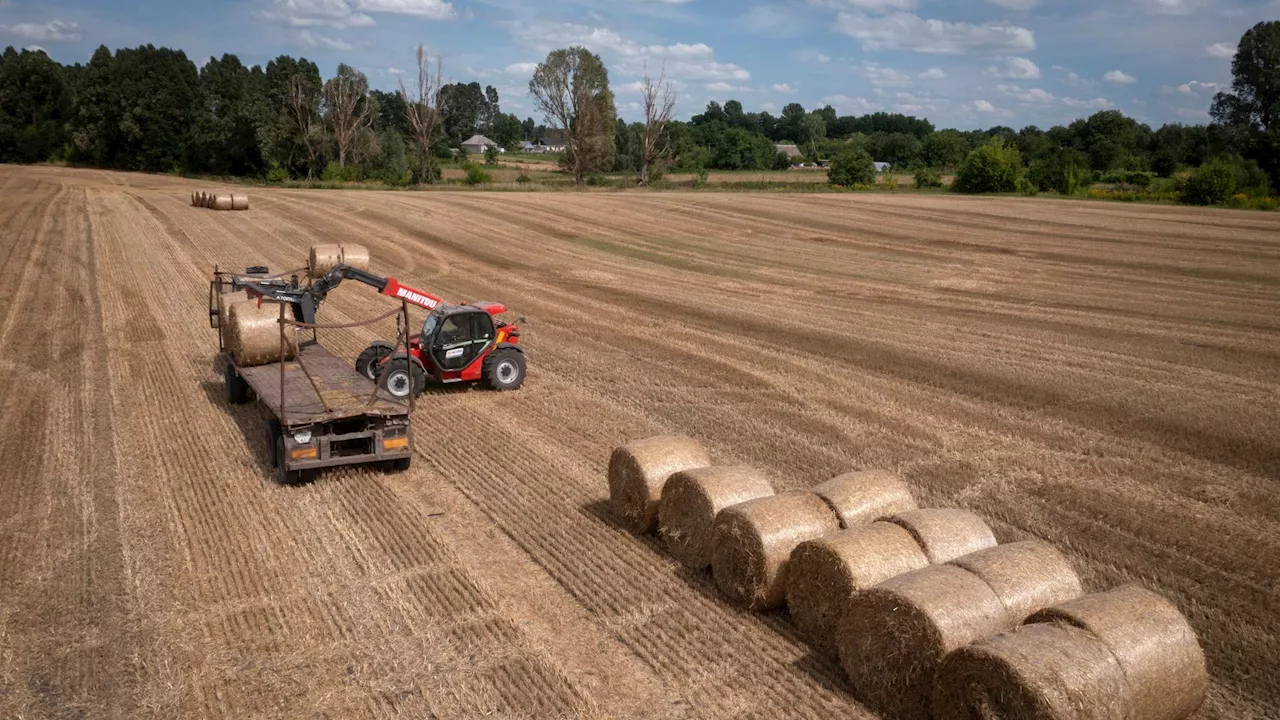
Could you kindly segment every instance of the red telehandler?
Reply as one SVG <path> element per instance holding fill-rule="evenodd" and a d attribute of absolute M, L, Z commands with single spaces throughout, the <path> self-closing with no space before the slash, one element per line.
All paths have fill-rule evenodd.
<path fill-rule="evenodd" d="M 506 312 L 506 307 L 497 303 L 481 302 L 465 305 L 450 304 L 435 296 L 402 284 L 393 278 L 383 277 L 340 263 L 308 287 L 270 283 L 251 283 L 253 294 L 293 304 L 295 317 L 301 322 L 314 323 L 316 310 L 330 292 L 344 280 L 355 280 L 375 288 L 380 294 L 399 299 L 429 310 L 420 333 L 411 338 L 408 352 L 395 353 L 392 343 L 376 340 L 357 357 L 355 368 L 363 375 L 381 384 L 391 395 L 400 398 L 424 392 L 428 378 L 440 383 L 482 382 L 492 389 L 502 391 L 519 389 L 527 376 L 524 350 L 519 344 L 520 328 L 495 317 Z"/>

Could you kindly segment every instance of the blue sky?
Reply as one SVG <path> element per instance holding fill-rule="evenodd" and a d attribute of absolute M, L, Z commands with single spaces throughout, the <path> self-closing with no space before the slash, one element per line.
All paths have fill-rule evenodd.
<path fill-rule="evenodd" d="M 794 101 L 812 109 L 830 103 L 843 115 L 883 110 L 926 116 L 939 127 L 1048 126 L 1114 107 L 1147 123 L 1205 122 L 1213 92 L 1230 84 L 1230 57 L 1241 34 L 1258 21 L 1280 19 L 1280 0 L 820 0 L 562 0 L 550 4 L 509 0 L 269 0 L 166 2 L 159 0 L 0 0 L 0 46 L 41 47 L 60 62 L 84 62 L 99 44 L 113 48 L 150 43 L 183 49 L 194 61 L 231 51 L 248 64 L 261 64 L 282 53 L 315 60 L 326 76 L 342 61 L 366 71 L 373 86 L 391 90 L 412 63 L 417 42 L 443 58 L 446 79 L 490 84 L 499 89 L 503 111 L 531 115 L 526 86 L 533 67 L 551 49 L 580 43 L 601 54 L 609 68 L 621 116 L 634 120 L 638 113 L 636 85 L 646 65 L 655 73 L 664 66 L 679 90 L 678 116 L 700 112 L 708 100 L 739 99 L 747 109 L 777 112 Z"/>

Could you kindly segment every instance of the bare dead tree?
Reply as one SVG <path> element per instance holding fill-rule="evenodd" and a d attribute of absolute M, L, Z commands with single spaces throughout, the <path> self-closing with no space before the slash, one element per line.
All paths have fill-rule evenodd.
<path fill-rule="evenodd" d="M 362 131 L 372 126 L 373 116 L 368 98 L 368 82 L 364 75 L 345 65 L 340 65 L 336 75 L 325 83 L 323 90 L 324 101 L 326 106 L 325 119 L 330 127 L 338 152 L 339 167 L 345 167 L 345 160 Z"/>
<path fill-rule="evenodd" d="M 437 174 L 432 153 L 432 145 L 442 122 L 441 102 L 442 72 L 442 61 L 437 58 L 434 74 L 422 44 L 417 45 L 417 81 L 413 96 L 406 90 L 403 80 L 400 81 L 399 92 L 406 105 L 406 112 L 419 152 L 419 181 L 431 183 L 436 181 Z"/>
<path fill-rule="evenodd" d="M 641 88 L 645 122 L 638 175 L 638 184 L 643 185 L 648 184 L 650 168 L 653 164 L 666 156 L 668 151 L 668 130 L 676 101 L 676 95 L 673 84 L 665 75 L 665 64 L 656 83 L 649 75 L 646 64 Z"/>
<path fill-rule="evenodd" d="M 291 77 L 287 105 L 291 122 L 307 153 L 308 167 L 308 178 L 312 177 L 318 142 L 316 130 L 316 110 L 317 98 L 310 92 L 302 75 L 296 74 Z"/>

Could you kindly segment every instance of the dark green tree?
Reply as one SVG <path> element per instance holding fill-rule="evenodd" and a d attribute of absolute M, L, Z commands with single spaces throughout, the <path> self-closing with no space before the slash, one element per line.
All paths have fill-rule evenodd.
<path fill-rule="evenodd" d="M 875 183 L 875 169 L 874 162 L 870 154 L 857 143 L 846 143 L 836 154 L 832 159 L 828 167 L 828 179 L 831 184 L 846 187 L 851 187 L 855 185 L 870 185 Z"/>
<path fill-rule="evenodd" d="M 66 140 L 64 126 L 71 113 L 71 98 L 64 81 L 65 74 L 62 68 L 42 51 L 24 51 L 17 53 L 10 46 L 0 64 L 0 162 L 15 162 L 26 163 L 46 161 L 61 153 Z"/>
<path fill-rule="evenodd" d="M 1273 183 L 1280 188 L 1280 20 L 1257 23 L 1243 34 L 1232 62 L 1233 81 L 1231 93 L 1217 93 L 1211 109 L 1214 124 L 1229 143 L 1259 161 L 1271 176 Z"/>

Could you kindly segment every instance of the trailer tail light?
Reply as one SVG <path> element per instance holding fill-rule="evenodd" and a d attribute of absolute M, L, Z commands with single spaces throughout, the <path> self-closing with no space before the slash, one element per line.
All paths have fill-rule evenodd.
<path fill-rule="evenodd" d="M 395 438 L 384 438 L 383 445 L 384 450 L 398 450 L 407 448 L 408 444 L 408 437 L 399 437 Z"/>
<path fill-rule="evenodd" d="M 300 448 L 292 449 L 290 455 L 292 460 L 314 459 L 318 459 L 318 448 L 314 447 L 310 447 L 308 448 Z"/>

